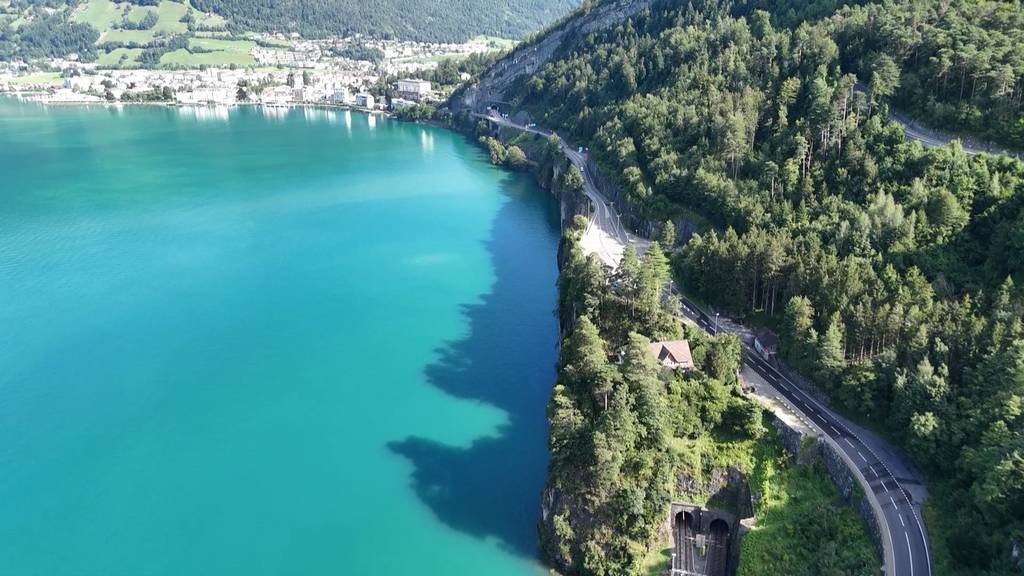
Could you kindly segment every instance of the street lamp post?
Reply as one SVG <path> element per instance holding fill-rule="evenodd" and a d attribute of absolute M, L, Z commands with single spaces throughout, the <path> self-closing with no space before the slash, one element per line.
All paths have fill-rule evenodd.
<path fill-rule="evenodd" d="M 714 335 L 717 336 L 718 334 L 719 318 L 719 314 L 720 313 L 716 312 L 715 317 L 716 321 L 715 322 L 715 328 Z"/>

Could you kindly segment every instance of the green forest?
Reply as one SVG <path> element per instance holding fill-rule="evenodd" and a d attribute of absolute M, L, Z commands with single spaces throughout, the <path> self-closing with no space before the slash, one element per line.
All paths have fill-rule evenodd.
<path fill-rule="evenodd" d="M 917 1 L 846 8 L 836 14 L 828 24 L 828 31 L 839 47 L 842 66 L 856 73 L 865 82 L 874 82 L 873 88 L 882 96 L 891 96 L 894 104 L 914 117 L 932 125 L 965 131 L 1019 150 L 1024 149 L 1024 119 L 1021 115 L 1021 100 L 1024 95 L 1024 11 L 1018 2 L 923 2 Z"/>
<path fill-rule="evenodd" d="M 732 466 L 742 471 L 759 495 L 757 515 L 760 528 L 744 539 L 740 571 L 744 576 L 776 576 L 782 566 L 789 575 L 834 574 L 872 576 L 880 564 L 863 525 L 851 506 L 836 506 L 839 495 L 820 464 L 791 465 L 759 404 L 741 394 L 737 374 L 742 356 L 739 340 L 733 335 L 710 336 L 677 320 L 678 301 L 664 291 L 670 278 L 669 261 L 656 241 L 641 259 L 628 247 L 620 269 L 610 275 L 593 255 L 585 256 L 578 242 L 587 222 L 580 216 L 562 237 L 563 266 L 559 281 L 559 321 L 568 335 L 562 344 L 557 379 L 549 406 L 551 456 L 548 486 L 553 495 L 549 523 L 541 528 L 541 548 L 548 561 L 566 573 L 600 575 L 658 573 L 669 556 L 657 539 L 672 499 L 703 503 L 728 509 L 729 503 L 699 489 L 680 492 L 679 476 L 700 487 L 713 474 Z M 662 368 L 648 347 L 651 340 L 685 337 L 691 345 L 695 369 L 683 372 Z M 582 186 L 582 177 L 572 167 L 563 173 L 557 186 L 570 193 Z"/>
<path fill-rule="evenodd" d="M 1024 536 L 1024 335 L 1022 329 L 1024 266 L 1024 163 L 1006 156 L 970 155 L 956 144 L 930 149 L 907 139 L 888 114 L 900 108 L 922 120 L 1023 148 L 1021 8 L 1020 3 L 918 0 L 836 8 L 834 3 L 758 2 L 662 2 L 611 29 L 570 38 L 540 71 L 521 80 L 510 95 L 539 122 L 587 145 L 645 220 L 659 222 L 699 213 L 701 229 L 672 261 L 683 289 L 736 316 L 778 329 L 785 359 L 819 384 L 841 410 L 899 442 L 929 477 L 931 518 L 956 508 L 957 521 L 930 524 L 938 574 L 1011 574 L 1011 539 Z M 618 328 L 610 339 L 623 346 L 626 332 Z M 640 509 L 647 515 L 656 496 L 648 495 Z M 555 475 L 561 448 L 553 446 Z"/>
<path fill-rule="evenodd" d="M 521 38 L 575 7 L 579 3 L 573 0 L 457 0 L 442 2 L 427 0 L 388 1 L 367 3 L 349 0 L 194 0 L 193 4 L 197 9 L 222 15 L 237 30 L 298 32 L 307 38 L 334 35 L 368 34 L 375 37 L 437 42 L 460 42 L 481 34 L 510 38 Z"/>
<path fill-rule="evenodd" d="M 51 11 L 49 6 L 43 3 L 37 4 L 23 1 L 7 7 L 7 11 L 12 15 L 26 16 L 25 22 L 15 27 L 9 17 L 5 19 L 0 11 L 0 61 L 22 58 L 26 59 L 62 57 L 73 53 L 88 62 L 97 56 L 96 43 L 100 37 L 98 31 L 90 25 L 71 21 L 67 11 Z"/>
<path fill-rule="evenodd" d="M 579 0 L 517 0 L 501 2 L 490 0 L 459 0 L 452 2 L 421 0 L 366 3 L 349 0 L 295 0 L 282 2 L 266 0 L 137 0 L 110 2 L 87 0 L 0 0 L 0 60 L 54 58 L 77 54 L 82 61 L 94 61 L 100 52 L 123 48 L 148 50 L 139 56 L 138 65 L 154 67 L 163 54 L 181 48 L 169 46 L 171 42 L 183 43 L 200 33 L 215 32 L 223 38 L 240 37 L 250 32 L 274 32 L 297 33 L 307 38 L 361 34 L 377 38 L 431 42 L 463 42 L 480 35 L 517 39 L 534 32 L 577 6 Z M 362 49 L 339 55 L 379 60 L 384 55 Z"/>

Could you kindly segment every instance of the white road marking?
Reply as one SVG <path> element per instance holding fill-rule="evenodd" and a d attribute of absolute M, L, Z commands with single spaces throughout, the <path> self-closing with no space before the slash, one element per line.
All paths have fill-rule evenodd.
<path fill-rule="evenodd" d="M 894 546 L 890 527 L 887 523 L 883 523 L 889 542 L 889 548 L 894 551 L 894 557 L 895 555 L 895 550 Z M 895 572 L 895 566 L 893 569 L 893 575 Z"/>
<path fill-rule="evenodd" d="M 867 463 L 868 461 L 860 451 L 857 452 L 857 453 L 864 462 Z"/>
<path fill-rule="evenodd" d="M 914 571 L 913 570 L 913 557 L 912 548 L 910 544 L 908 532 L 904 532 L 907 544 L 907 548 L 910 560 L 909 564 L 910 566 L 910 576 L 913 576 Z"/>
<path fill-rule="evenodd" d="M 780 377 L 785 381 L 790 382 L 782 376 L 777 377 L 773 371 L 757 357 L 750 356 L 746 359 L 747 365 L 762 375 L 778 382 Z M 914 575 L 913 562 L 913 555 L 908 533 L 904 531 L 909 557 L 910 555 L 910 576 Z M 923 529 L 921 522 L 917 518 L 917 514 L 905 493 L 904 496 L 907 500 L 915 519 L 923 541 L 925 541 Z M 905 529 L 905 523 L 894 499 L 890 494 L 889 498 L 897 512 L 898 518 Z M 892 533 L 887 523 L 885 526 L 886 535 L 890 545 L 890 549 L 894 549 Z M 710 332 L 711 322 L 699 316 L 697 318 L 699 324 L 704 324 L 706 332 Z M 930 556 L 927 544 L 925 544 L 925 553 L 928 558 L 928 576 L 931 576 Z M 796 399 L 791 401 L 794 406 L 798 403 L 809 409 L 811 405 L 805 404 L 802 400 Z M 869 468 L 876 478 L 881 478 L 880 474 L 874 467 L 869 465 Z M 843 435 L 835 425 L 828 423 L 834 432 L 838 435 Z M 789 391 L 788 387 L 779 383 L 776 387 L 784 390 Z M 843 438 L 851 448 L 855 448 L 854 444 L 847 438 Z M 881 466 L 890 474 L 884 462 L 879 459 Z M 888 491 L 887 486 L 883 480 L 882 484 L 884 490 Z M 818 406 L 817 402 L 808 397 L 812 403 Z M 899 483 L 895 482 L 897 491 L 900 489 Z M 859 440 L 855 434 L 851 432 L 850 435 Z M 783 401 L 776 394 L 776 399 Z M 865 457 L 858 451 L 862 458 Z M 892 572 L 895 573 L 895 566 Z M 867 451 L 871 452 L 870 447 Z M 812 411 L 807 410 L 809 414 Z M 877 458 L 873 453 L 873 457 Z"/>
<path fill-rule="evenodd" d="M 924 534 L 923 528 L 919 518 L 917 517 L 917 513 L 913 506 L 910 506 L 910 510 L 914 516 L 922 541 L 924 545 L 924 549 L 926 556 L 926 563 L 928 574 L 928 576 L 932 576 L 930 554 L 928 547 L 928 541 Z"/>

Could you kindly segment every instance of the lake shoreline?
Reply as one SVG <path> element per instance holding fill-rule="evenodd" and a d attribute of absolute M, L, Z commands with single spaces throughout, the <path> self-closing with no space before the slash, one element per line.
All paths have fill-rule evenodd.
<path fill-rule="evenodd" d="M 279 109 L 290 108 L 310 108 L 353 111 L 396 119 L 396 114 L 390 111 L 372 109 L 344 104 L 301 102 L 286 104 L 266 104 L 258 102 L 214 103 L 195 103 L 183 104 L 175 102 L 88 101 L 84 100 L 50 101 L 26 97 L 31 94 L 40 94 L 37 92 L 7 92 L 0 93 L 0 97 L 8 97 L 23 101 L 50 106 L 75 107 L 90 107 L 94 106 L 105 107 L 136 106 L 176 108 L 217 108 L 250 107 Z"/>
<path fill-rule="evenodd" d="M 482 573 L 504 576 L 544 573 L 536 549 L 537 499 L 543 486 L 547 461 L 544 409 L 553 380 L 558 331 L 550 313 L 555 294 L 558 229 L 549 199 L 527 179 L 501 175 L 465 138 L 424 127 L 372 120 L 376 115 L 302 111 L 201 110 L 181 111 L 50 108 L 0 97 L 0 163 L 6 175 L 0 254 L 10 280 L 0 316 L 13 320 L 0 336 L 0 409 L 6 470 L 0 493 L 10 503 L 0 521 L 0 558 L 15 572 L 63 574 L 67 557 L 84 573 L 125 573 L 144 564 L 152 574 L 244 571 L 255 574 L 286 573 L 299 557 L 309 573 L 394 573 L 407 568 L 407 557 L 393 554 L 395 521 L 404 525 L 403 544 L 423 574 Z M 510 452 L 518 456 L 515 474 L 500 466 Z M 129 553 L 111 554 L 110 541 Z M 43 361 L 57 351 L 61 362 Z"/>

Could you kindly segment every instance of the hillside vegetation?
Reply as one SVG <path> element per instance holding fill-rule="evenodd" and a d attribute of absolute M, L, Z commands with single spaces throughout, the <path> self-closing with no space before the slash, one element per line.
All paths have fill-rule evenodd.
<path fill-rule="evenodd" d="M 579 5 L 577 0 L 514 0 L 508 3 L 491 0 L 457 0 L 449 3 L 430 0 L 387 0 L 370 4 L 353 0 L 294 0 L 281 2 L 264 0 L 12 0 L 0 3 L 0 60 L 65 57 L 73 53 L 86 62 L 99 58 L 102 65 L 145 65 L 252 64 L 251 58 L 238 58 L 236 49 L 208 51 L 189 43 L 190 38 L 213 35 L 235 37 L 251 32 L 295 32 L 307 37 L 344 36 L 362 34 L 378 38 L 438 42 L 461 42 L 483 34 L 503 38 L 522 38 Z"/>
<path fill-rule="evenodd" d="M 781 565 L 791 575 L 833 574 L 872 576 L 881 564 L 854 509 L 843 504 L 821 465 L 792 465 L 784 455 L 775 430 L 765 425 L 761 406 L 740 393 L 737 377 L 742 355 L 739 340 L 733 335 L 708 336 L 693 326 L 681 326 L 675 315 L 679 302 L 663 290 L 669 279 L 668 261 L 656 241 L 641 260 L 629 247 L 619 270 L 610 276 L 593 256 L 584 256 L 578 240 L 587 223 L 579 217 L 563 238 L 564 265 L 559 280 L 559 318 L 568 335 L 561 348 L 558 377 L 549 406 L 551 461 L 541 533 L 542 552 L 562 573 L 604 575 L 640 574 L 667 568 L 660 535 L 672 499 L 726 508 L 731 504 L 709 490 L 708 478 L 731 467 L 750 478 L 757 495 L 758 528 L 743 545 L 751 560 L 740 562 L 743 576 L 776 575 Z M 691 344 L 695 369 L 684 373 L 664 369 L 650 352 L 649 341 L 682 337 Z M 570 191 L 582 185 L 582 177 L 570 168 L 561 179 L 561 187 Z M 842 548 L 832 543 L 842 537 Z"/>
<path fill-rule="evenodd" d="M 509 38 L 521 38 L 579 5 L 579 0 L 452 0 L 441 2 L 430 0 L 385 0 L 381 2 L 360 2 L 351 0 L 194 0 L 198 9 L 222 15 L 231 22 L 233 27 L 246 30 L 299 32 L 305 36 L 348 35 L 358 33 L 381 37 L 436 42 L 464 41 L 481 34 Z"/>
<path fill-rule="evenodd" d="M 933 2 L 915 1 L 843 9 L 833 16 L 828 26 L 839 47 L 844 68 L 854 71 L 883 96 L 892 95 L 892 100 L 900 109 L 929 124 L 965 131 L 1024 151 L 1024 116 L 1020 113 L 1024 92 L 1024 12 L 1019 3 L 966 1 L 954 2 Z"/>
<path fill-rule="evenodd" d="M 932 506 L 943 514 L 955 509 L 958 519 L 932 530 L 940 574 L 1011 574 L 1011 539 L 1024 535 L 1024 300 L 1019 286 L 1024 279 L 1024 164 L 1012 158 L 965 154 L 957 145 L 928 149 L 905 139 L 902 129 L 888 120 L 889 108 L 913 103 L 909 111 L 926 121 L 1020 144 L 1022 70 L 1020 3 L 916 0 L 837 8 L 833 2 L 660 2 L 614 28 L 568 39 L 554 59 L 532 76 L 523 77 L 508 96 L 542 123 L 587 144 L 608 173 L 616 176 L 631 203 L 645 218 L 656 222 L 698 211 L 715 229 L 692 238 L 674 263 L 685 287 L 721 308 L 780 330 L 785 358 L 820 383 L 842 409 L 900 441 L 930 477 L 933 488 Z"/>
<path fill-rule="evenodd" d="M 123 1 L 97 0 L 35 2 L 30 0 L 16 0 L 4 8 L 0 8 L 0 60 L 68 57 L 75 54 L 82 61 L 96 61 L 103 66 L 121 66 L 173 64 L 173 59 L 161 59 L 166 54 L 177 51 L 179 60 L 183 53 L 226 65 L 230 63 L 244 65 L 255 64 L 248 52 L 252 42 L 236 41 L 229 37 L 218 39 L 198 37 L 226 34 L 226 21 L 215 14 L 198 11 L 188 1 L 154 0 Z M 183 62 L 189 65 L 203 63 L 197 60 Z M 223 43 L 210 48 L 207 43 Z"/>

